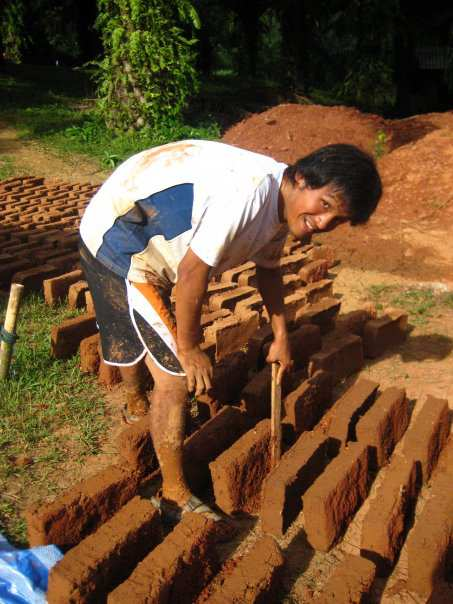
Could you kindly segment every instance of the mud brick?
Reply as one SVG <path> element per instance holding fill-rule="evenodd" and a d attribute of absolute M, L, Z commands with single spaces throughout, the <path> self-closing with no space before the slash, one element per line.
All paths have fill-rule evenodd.
<path fill-rule="evenodd" d="M 295 443 L 282 457 L 279 463 L 267 476 L 264 483 L 261 509 L 260 514 L 263 532 L 272 534 L 277 537 L 282 537 L 290 525 L 296 518 L 302 509 L 302 496 L 318 477 L 330 461 L 329 454 L 334 447 L 334 443 L 330 439 L 319 433 L 304 432 Z"/>
<path fill-rule="evenodd" d="M 98 372 L 100 363 L 100 356 L 99 351 L 100 337 L 98 333 L 83 339 L 80 343 L 80 368 L 83 373 L 87 373 L 94 374 Z"/>
<path fill-rule="evenodd" d="M 335 252 L 333 247 L 329 245 L 324 244 L 322 245 L 315 245 L 309 250 L 307 252 L 308 259 L 311 261 L 319 260 L 320 259 L 327 260 L 329 269 L 336 265 L 339 261 L 336 257 Z"/>
<path fill-rule="evenodd" d="M 10 282 L 12 276 L 19 271 L 25 270 L 31 267 L 32 263 L 28 260 L 24 259 L 20 259 L 11 262 L 3 263 L 0 269 L 0 283 Z"/>
<path fill-rule="evenodd" d="M 307 299 L 305 290 L 303 288 L 295 292 L 284 297 L 284 309 L 286 320 L 289 323 L 295 320 L 297 314 L 307 303 Z M 268 321 L 268 315 L 267 310 L 265 314 Z"/>
<path fill-rule="evenodd" d="M 407 588 L 425 597 L 429 597 L 447 581 L 451 582 L 453 538 L 453 439 L 450 438 L 440 458 L 438 466 L 433 474 L 428 499 L 408 535 L 406 543 L 408 570 Z M 437 600 L 433 598 L 429 600 L 434 604 Z"/>
<path fill-rule="evenodd" d="M 231 282 L 230 283 L 226 282 L 211 282 L 208 284 L 208 288 L 207 290 L 208 294 L 213 294 L 222 293 L 233 290 L 233 289 L 237 288 L 237 283 Z"/>
<path fill-rule="evenodd" d="M 270 324 L 266 324 L 255 332 L 251 336 L 248 342 L 247 359 L 248 364 L 252 369 L 261 368 L 265 364 L 264 345 L 272 340 L 273 340 L 273 331 Z"/>
<path fill-rule="evenodd" d="M 259 314 L 256 312 L 252 312 L 237 317 L 230 317 L 217 321 L 211 326 L 206 329 L 206 339 L 216 341 L 216 359 L 217 361 L 247 345 L 248 341 L 251 336 L 259 327 Z"/>
<path fill-rule="evenodd" d="M 336 439 L 344 446 L 350 441 L 357 441 L 356 429 L 357 421 L 368 411 L 375 401 L 379 385 L 372 381 L 365 379 L 359 379 L 356 383 L 347 390 L 335 403 L 316 428 L 324 433 Z"/>
<path fill-rule="evenodd" d="M 304 525 L 308 540 L 314 549 L 326 552 L 338 541 L 355 513 L 367 496 L 371 482 L 370 473 L 370 460 L 371 448 L 361 443 L 350 443 L 327 467 L 323 473 L 305 493 L 303 497 Z"/>
<path fill-rule="evenodd" d="M 333 281 L 330 279 L 324 279 L 319 281 L 308 284 L 303 288 L 306 294 L 307 302 L 313 304 L 317 302 L 326 297 L 331 297 L 333 290 Z"/>
<path fill-rule="evenodd" d="M 365 602 L 375 579 L 376 573 L 375 565 L 371 561 L 359 556 L 346 555 L 342 562 L 336 567 L 319 595 L 313 599 L 313 604 L 360 604 Z"/>
<path fill-rule="evenodd" d="M 117 438 L 116 442 L 119 456 L 127 463 L 129 468 L 139 469 L 143 472 L 150 472 L 158 467 L 157 461 L 150 433 L 150 420 L 147 415 L 135 423 L 123 429 Z"/>
<path fill-rule="evenodd" d="M 332 400 L 332 376 L 327 372 L 321 370 L 316 372 L 309 378 L 301 383 L 299 387 L 288 395 L 283 402 L 287 420 L 292 426 L 295 434 L 299 434 L 305 430 L 311 430 L 319 421 L 327 409 L 331 406 Z"/>
<path fill-rule="evenodd" d="M 289 334 L 289 339 L 294 365 L 294 369 L 297 370 L 307 366 L 310 356 L 319 350 L 320 350 L 322 344 L 321 339 L 321 335 L 319 327 L 314 325 L 303 325 L 290 333 Z M 263 351 L 264 358 L 267 357 L 271 343 L 265 343 Z"/>
<path fill-rule="evenodd" d="M 238 286 L 247 286 L 256 288 L 257 284 L 256 269 L 250 269 L 240 273 L 238 277 Z"/>
<path fill-rule="evenodd" d="M 404 541 L 408 527 L 412 521 L 418 492 L 417 481 L 417 466 L 415 461 L 409 461 L 402 457 L 394 456 L 386 470 L 385 476 L 377 491 L 376 496 L 370 503 L 370 507 L 363 521 L 361 541 L 361 555 L 373 561 L 376 565 L 379 575 L 384 576 L 390 572 L 398 556 Z"/>
<path fill-rule="evenodd" d="M 325 297 L 317 302 L 304 306 L 297 311 L 293 321 L 297 324 L 311 323 L 319 326 L 322 334 L 326 333 L 334 328 L 336 318 L 341 306 L 341 302 L 335 298 Z"/>
<path fill-rule="evenodd" d="M 447 400 L 441 399 L 428 395 L 421 410 L 418 414 L 412 421 L 406 433 L 403 444 L 402 454 L 409 459 L 415 460 L 421 464 L 422 478 L 425 483 L 429 479 L 439 457 L 441 451 L 447 441 L 450 431 L 450 425 L 451 421 L 449 408 Z"/>
<path fill-rule="evenodd" d="M 127 580 L 109 594 L 107 604 L 122 604 L 129 602 L 136 604 L 169 604 L 176 602 L 183 604 L 193 604 L 199 594 L 220 567 L 214 545 L 218 539 L 218 525 L 213 521 L 205 518 L 199 514 L 187 513 L 175 528 L 136 568 Z"/>
<path fill-rule="evenodd" d="M 50 279 L 43 280 L 44 297 L 45 301 L 48 305 L 53 306 L 62 300 L 67 297 L 70 285 L 79 281 L 83 278 L 83 274 L 81 270 L 76 270 Z"/>
<path fill-rule="evenodd" d="M 312 283 L 318 281 L 325 279 L 327 275 L 329 266 L 329 262 L 324 259 L 319 259 L 306 263 L 298 272 L 298 274 L 304 284 Z"/>
<path fill-rule="evenodd" d="M 233 311 L 234 308 L 239 301 L 250 296 L 255 292 L 254 288 L 248 287 L 238 287 L 234 289 L 224 292 L 211 295 L 209 302 L 209 306 L 212 311 L 220 310 L 224 308 Z"/>
<path fill-rule="evenodd" d="M 238 351 L 222 359 L 219 363 L 214 366 L 213 373 L 213 381 L 212 396 L 223 404 L 228 403 L 236 403 L 239 401 L 240 393 L 246 384 L 248 379 L 248 371 L 247 358 L 244 352 Z"/>
<path fill-rule="evenodd" d="M 220 281 L 229 283 L 238 281 L 239 275 L 245 271 L 255 268 L 255 263 L 250 261 L 236 267 L 228 270 L 222 273 Z"/>
<path fill-rule="evenodd" d="M 301 241 L 288 238 L 288 239 L 284 246 L 283 250 L 283 254 L 284 256 L 288 255 L 292 253 L 296 250 L 302 250 L 306 252 L 313 247 L 311 244 L 307 245 L 302 245 Z"/>
<path fill-rule="evenodd" d="M 84 307 L 85 301 L 85 292 L 89 289 L 86 281 L 82 280 L 72 284 L 69 288 L 68 293 L 68 306 L 72 309 L 76 309 Z"/>
<path fill-rule="evenodd" d="M 67 358 L 76 353 L 82 340 L 87 337 L 94 335 L 97 331 L 96 319 L 95 315 L 86 313 L 75 318 L 66 320 L 58 326 L 52 327 L 51 334 L 51 350 L 54 357 L 60 359 Z"/>
<path fill-rule="evenodd" d="M 285 560 L 280 548 L 272 537 L 266 536 L 260 538 L 246 554 L 238 560 L 234 560 L 234 566 L 227 564 L 225 569 L 221 574 L 218 581 L 214 581 L 212 587 L 209 585 L 197 603 L 202 604 L 236 604 L 273 603 L 279 600 L 278 596 L 281 585 L 282 573 L 284 568 Z"/>
<path fill-rule="evenodd" d="M 118 367 L 107 364 L 100 354 L 100 361 L 98 375 L 98 382 L 104 386 L 110 388 L 120 383 L 121 383 L 122 379 L 120 371 Z"/>
<path fill-rule="evenodd" d="M 363 365 L 363 352 L 361 337 L 351 334 L 339 338 L 325 344 L 320 352 L 318 352 L 311 356 L 309 367 L 309 375 L 313 375 L 314 372 L 320 369 L 331 372 L 334 380 L 336 382 L 361 369 Z"/>
<path fill-rule="evenodd" d="M 241 407 L 247 414 L 247 415 L 256 419 L 262 419 L 270 417 L 271 367 L 269 364 L 263 369 L 256 373 L 243 389 L 241 393 Z M 292 387 L 292 380 L 291 376 L 285 374 L 282 383 L 282 396 L 286 396 Z"/>
<path fill-rule="evenodd" d="M 85 291 L 85 302 L 86 312 L 89 313 L 95 313 L 95 310 L 92 295 L 90 291 Z"/>
<path fill-rule="evenodd" d="M 210 484 L 210 478 L 209 463 L 213 461 L 226 449 L 232 445 L 252 424 L 243 412 L 236 407 L 224 406 L 214 417 L 207 422 L 197 431 L 187 438 L 184 443 L 184 471 L 189 485 L 195 492 L 199 493 Z"/>
<path fill-rule="evenodd" d="M 369 321 L 376 318 L 376 312 L 374 308 L 371 307 L 366 309 L 358 309 L 338 316 L 335 323 L 335 329 L 337 333 L 352 333 L 356 335 L 363 336 L 365 324 Z"/>
<path fill-rule="evenodd" d="M 234 311 L 237 314 L 242 315 L 251 311 L 256 311 L 260 313 L 262 311 L 264 304 L 263 300 L 260 294 L 256 293 L 256 294 L 249 296 L 244 299 L 240 300 L 235 306 Z"/>
<path fill-rule="evenodd" d="M 200 343 L 200 349 L 208 356 L 211 361 L 211 362 L 214 366 L 216 362 L 216 347 L 215 342 L 207 341 Z"/>
<path fill-rule="evenodd" d="M 393 318 L 388 316 L 384 316 L 370 321 L 365 324 L 363 334 L 364 355 L 372 359 L 383 354 L 385 350 L 402 342 L 406 336 L 407 314 L 402 312 L 400 317 Z"/>
<path fill-rule="evenodd" d="M 59 268 L 59 270 L 69 271 L 80 267 L 80 256 L 78 251 L 64 254 L 57 258 L 52 258 L 52 263 Z"/>
<path fill-rule="evenodd" d="M 288 256 L 281 258 L 279 262 L 280 271 L 282 275 L 290 273 L 297 273 L 307 260 L 307 255 L 304 251 L 297 250 L 296 252 Z"/>
<path fill-rule="evenodd" d="M 12 278 L 12 282 L 24 284 L 23 285 L 26 291 L 37 291 L 42 289 L 43 280 L 49 278 L 56 276 L 61 272 L 59 268 L 52 264 L 43 264 L 41 266 L 20 271 L 14 274 Z"/>
<path fill-rule="evenodd" d="M 227 514 L 242 512 L 256 514 L 259 509 L 262 484 L 271 467 L 270 444 L 270 420 L 266 419 L 260 422 L 241 437 L 229 448 L 209 464 L 217 506 Z"/>
<path fill-rule="evenodd" d="M 392 387 L 384 391 L 378 398 L 375 403 L 367 413 L 359 420 L 356 426 L 356 432 L 357 438 L 360 442 L 370 444 L 375 450 L 377 467 L 380 468 L 389 458 L 396 444 L 405 432 L 410 420 L 410 413 L 408 400 L 404 389 L 396 388 Z"/>
<path fill-rule="evenodd" d="M 81 482 L 52 503 L 34 507 L 27 510 L 26 515 L 29 542 L 32 547 L 40 545 L 54 544 L 66 550 L 74 546 L 114 515 L 124 504 L 137 494 L 137 489 L 142 476 L 139 472 L 115 466 L 110 466 L 92 477 Z"/>
<path fill-rule="evenodd" d="M 162 530 L 159 513 L 149 501 L 134 496 L 117 514 L 66 554 L 51 570 L 49 577 L 47 600 L 49 604 L 68 604 L 68 602 L 105 602 L 108 594 L 128 577 L 137 565 L 162 539 Z"/>

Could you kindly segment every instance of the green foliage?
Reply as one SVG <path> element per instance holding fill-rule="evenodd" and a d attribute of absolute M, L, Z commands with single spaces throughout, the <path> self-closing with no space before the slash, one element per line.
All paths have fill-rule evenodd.
<path fill-rule="evenodd" d="M 165 0 L 98 0 L 99 12 L 97 26 L 101 34 L 105 52 L 104 57 L 99 63 L 98 82 L 99 111 L 109 127 L 118 130 L 153 128 L 163 120 L 179 118 L 188 98 L 199 87 L 194 64 L 195 59 L 194 38 L 190 31 L 199 26 L 198 15 L 189 0 L 176 0 L 172 2 Z"/>
<path fill-rule="evenodd" d="M 3 6 L 0 9 L 0 53 L 3 52 L 4 58 L 17 63 L 21 61 L 23 47 L 25 40 L 23 34 L 24 9 L 24 4 L 22 0 L 4 0 Z"/>
<path fill-rule="evenodd" d="M 382 130 L 379 130 L 376 135 L 374 143 L 374 153 L 376 158 L 379 159 L 387 152 L 387 147 L 388 141 L 386 132 Z"/>
<path fill-rule="evenodd" d="M 6 156 L 0 156 L 0 181 L 4 179 L 8 178 L 12 176 L 17 172 L 15 168 L 14 161 L 10 157 Z"/>
<path fill-rule="evenodd" d="M 359 57 L 351 66 L 343 82 L 339 88 L 339 94 L 347 101 L 353 104 L 357 104 L 364 110 L 376 112 L 381 111 L 395 104 L 396 96 L 396 88 L 393 79 L 393 71 L 391 67 L 382 60 L 369 57 Z"/>

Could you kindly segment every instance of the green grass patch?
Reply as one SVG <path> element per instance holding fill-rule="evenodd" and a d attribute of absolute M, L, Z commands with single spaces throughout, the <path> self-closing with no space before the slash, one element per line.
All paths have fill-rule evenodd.
<path fill-rule="evenodd" d="M 13 159 L 5 155 L 6 156 L 0 156 L 0 180 L 6 179 L 14 175 L 16 171 L 15 165 Z"/>
<path fill-rule="evenodd" d="M 429 319 L 433 317 L 435 312 L 441 311 L 443 307 L 453 309 L 453 293 L 446 293 L 436 292 L 430 288 L 404 288 L 393 286 L 377 284 L 373 285 L 368 288 L 368 297 L 376 306 L 378 310 L 382 310 L 386 306 L 391 306 L 400 308 L 404 310 L 408 313 L 410 322 L 416 325 L 423 325 L 427 323 Z"/>
<path fill-rule="evenodd" d="M 0 383 L 0 488 L 0 530 L 17 543 L 23 544 L 25 540 L 23 525 L 17 506 L 12 505 L 17 497 L 22 503 L 32 491 L 44 497 L 56 489 L 52 475 L 64 461 L 81 461 L 88 455 L 98 453 L 101 438 L 105 431 L 104 405 L 101 393 L 93 379 L 80 376 L 78 355 L 66 361 L 56 360 L 50 356 L 50 330 L 52 325 L 77 314 L 64 307 L 50 309 L 37 294 L 25 298 L 21 308 L 18 329 L 19 338 L 15 346 L 9 379 Z M 4 313 L 6 301 L 2 301 L 0 315 Z"/>

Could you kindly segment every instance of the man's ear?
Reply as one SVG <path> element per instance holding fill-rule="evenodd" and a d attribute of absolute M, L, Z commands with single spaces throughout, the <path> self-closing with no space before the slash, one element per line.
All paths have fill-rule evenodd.
<path fill-rule="evenodd" d="M 296 172 L 295 177 L 296 186 L 302 190 L 306 187 L 305 179 L 301 173 L 297 173 Z"/>

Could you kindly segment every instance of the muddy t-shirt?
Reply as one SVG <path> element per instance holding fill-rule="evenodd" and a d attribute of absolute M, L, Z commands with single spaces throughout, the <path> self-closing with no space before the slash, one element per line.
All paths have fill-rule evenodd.
<path fill-rule="evenodd" d="M 199 258 L 212 267 L 211 276 L 250 260 L 263 267 L 272 268 L 277 266 L 287 233 L 287 225 L 279 223 L 278 210 L 279 189 L 286 164 L 277 162 L 271 158 L 218 142 L 190 140 L 170 144 L 144 151 L 128 159 L 107 180 L 92 199 L 85 212 L 81 223 L 80 232 L 85 245 L 98 260 L 117 274 L 132 281 L 145 282 L 157 277 L 166 282 L 175 283 L 179 264 L 189 247 Z"/>

